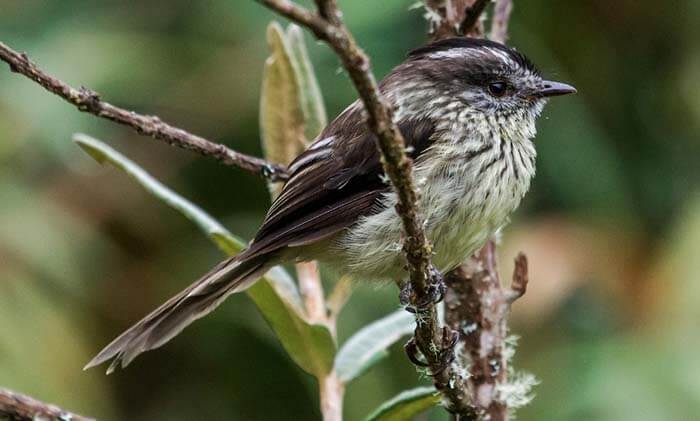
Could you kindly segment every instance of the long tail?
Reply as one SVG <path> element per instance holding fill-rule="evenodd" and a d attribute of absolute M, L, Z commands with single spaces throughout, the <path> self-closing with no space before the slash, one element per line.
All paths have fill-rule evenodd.
<path fill-rule="evenodd" d="M 269 256 L 255 256 L 246 258 L 239 254 L 220 263 L 208 273 L 168 301 L 123 333 L 108 345 L 86 365 L 84 369 L 93 367 L 114 358 L 106 373 L 111 373 L 118 367 L 125 367 L 137 356 L 143 352 L 160 347 L 178 334 L 192 322 L 206 315 L 212 311 L 231 294 L 245 289 L 254 283 L 269 267 Z"/>

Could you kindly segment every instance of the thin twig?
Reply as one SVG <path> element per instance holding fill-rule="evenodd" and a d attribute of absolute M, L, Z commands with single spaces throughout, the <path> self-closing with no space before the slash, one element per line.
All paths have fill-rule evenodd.
<path fill-rule="evenodd" d="M 76 89 L 39 69 L 24 53 L 19 53 L 0 41 L 0 59 L 10 66 L 11 71 L 21 74 L 36 82 L 47 90 L 57 95 L 72 104 L 80 110 L 130 127 L 143 134 L 165 142 L 171 145 L 196 152 L 204 156 L 211 157 L 226 165 L 236 166 L 253 173 L 261 175 L 272 181 L 281 181 L 286 180 L 287 174 L 284 168 L 261 159 L 243 154 L 166 123 L 156 116 L 146 116 L 122 109 L 106 102 L 102 101 L 97 93 L 87 88 Z"/>
<path fill-rule="evenodd" d="M 378 145 L 382 153 L 384 169 L 397 193 L 398 199 L 397 210 L 402 220 L 406 236 L 404 246 L 409 264 L 410 279 L 417 294 L 425 295 L 429 286 L 428 268 L 431 248 L 424 234 L 421 217 L 417 208 L 417 195 L 412 176 L 412 161 L 406 156 L 404 139 L 393 120 L 391 109 L 381 96 L 367 56 L 357 45 L 342 21 L 334 1 L 317 0 L 318 7 L 330 16 L 334 16 L 335 24 L 320 15 L 286 0 L 256 0 L 259 2 L 285 16 L 299 24 L 311 29 L 318 38 L 328 43 L 337 54 L 353 82 L 367 111 L 369 128 L 377 135 Z"/>
<path fill-rule="evenodd" d="M 464 18 L 460 24 L 459 29 L 460 33 L 464 35 L 468 35 L 472 33 L 478 25 L 482 15 L 486 7 L 490 2 L 492 0 L 476 0 L 471 6 L 466 9 Z M 483 28 L 478 29 L 478 31 L 482 33 Z"/>
<path fill-rule="evenodd" d="M 370 129 L 377 137 L 377 143 L 382 155 L 383 166 L 397 194 L 398 202 L 396 208 L 404 228 L 404 250 L 408 264 L 409 278 L 415 298 L 428 296 L 432 278 L 429 274 L 431 247 L 424 233 L 421 215 L 417 206 L 417 195 L 412 176 L 412 161 L 406 156 L 404 140 L 392 117 L 392 110 L 381 96 L 367 56 L 359 47 L 341 19 L 341 15 L 334 0 L 315 0 L 319 13 L 307 9 L 287 0 L 256 0 L 269 8 L 312 31 L 320 40 L 324 41 L 336 52 L 353 83 L 367 112 L 367 122 Z M 467 411 L 463 404 L 465 395 L 450 389 L 451 368 L 444 369 L 444 345 L 451 342 L 452 333 L 439 327 L 435 305 L 430 305 L 417 316 L 416 343 L 426 359 L 433 375 L 436 387 L 443 392 L 451 409 L 458 412 Z"/>
<path fill-rule="evenodd" d="M 528 271 L 528 261 L 526 256 L 521 251 L 515 259 L 515 266 L 511 285 L 509 289 L 506 293 L 506 297 L 509 304 L 511 304 L 524 295 L 526 292 L 529 280 Z"/>
<path fill-rule="evenodd" d="M 491 26 L 490 39 L 497 42 L 504 43 L 508 40 L 508 25 L 513 7 L 513 3 L 512 0 L 496 0 L 494 8 Z"/>
<path fill-rule="evenodd" d="M 458 36 L 483 37 L 483 25 L 480 18 L 489 2 L 489 0 L 425 0 L 425 6 L 429 10 L 430 24 L 429 34 L 432 40 L 437 40 Z"/>
<path fill-rule="evenodd" d="M 6 389 L 0 388 L 0 419 L 7 419 L 15 421 L 56 420 L 89 421 L 94 419 L 71 413 L 54 405 L 42 402 L 28 396 L 17 393 Z"/>
<path fill-rule="evenodd" d="M 461 391 L 470 410 L 454 419 L 474 419 L 496 421 L 506 421 L 510 415 L 510 409 L 498 397 L 498 387 L 508 381 L 508 359 L 505 351 L 507 334 L 506 316 L 511 304 L 525 293 L 527 286 L 527 259 L 522 253 L 517 256 L 511 287 L 506 289 L 501 286 L 497 268 L 494 241 L 489 241 L 477 254 L 460 267 L 446 275 L 447 292 L 445 298 L 445 321 L 451 328 L 460 331 L 460 350 L 453 365 L 451 381 L 454 389 Z M 440 21 L 432 23 L 431 34 L 433 40 L 453 36 L 452 28 L 459 28 L 459 35 L 483 37 L 484 29 L 480 18 L 489 2 L 480 0 L 425 0 L 426 5 L 441 17 Z M 497 0 L 491 31 L 491 38 L 503 43 L 507 37 L 507 30 L 512 4 L 512 0 Z"/>

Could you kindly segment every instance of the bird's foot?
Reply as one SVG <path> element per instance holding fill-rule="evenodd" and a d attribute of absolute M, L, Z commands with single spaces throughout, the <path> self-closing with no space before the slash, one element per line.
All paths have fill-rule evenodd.
<path fill-rule="evenodd" d="M 434 363 L 430 363 L 419 357 L 420 351 L 414 336 L 405 344 L 404 349 L 410 361 L 417 366 L 422 367 L 430 367 L 430 375 L 435 376 L 441 373 L 454 361 L 455 357 L 454 347 L 459 339 L 459 333 L 447 327 L 442 327 L 442 342 L 441 347 L 437 353 Z"/>
<path fill-rule="evenodd" d="M 431 265 L 430 272 L 430 281 L 426 293 L 418 297 L 415 292 L 410 281 L 405 282 L 401 289 L 399 296 L 399 300 L 402 306 L 408 311 L 412 313 L 419 313 L 423 312 L 431 305 L 442 301 L 446 290 L 446 285 L 442 273 Z"/>
<path fill-rule="evenodd" d="M 428 363 L 422 360 L 419 356 L 420 351 L 419 351 L 415 337 L 411 337 L 411 339 L 404 345 L 404 349 L 407 356 L 410 361 L 417 366 L 422 367 L 428 367 L 429 365 Z"/>

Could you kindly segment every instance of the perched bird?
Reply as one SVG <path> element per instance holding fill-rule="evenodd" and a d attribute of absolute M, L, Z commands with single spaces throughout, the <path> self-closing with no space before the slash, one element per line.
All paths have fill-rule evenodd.
<path fill-rule="evenodd" d="M 433 43 L 415 50 L 380 83 L 380 91 L 395 110 L 394 116 L 415 162 L 414 175 L 425 220 L 425 232 L 434 249 L 433 265 L 442 272 L 455 268 L 484 244 L 508 219 L 528 190 L 535 171 L 535 123 L 549 97 L 577 92 L 573 87 L 562 83 L 543 80 L 533 64 L 522 53 L 498 43 L 470 38 L 452 38 Z M 231 294 L 246 289 L 271 267 L 284 262 L 317 259 L 361 279 L 378 280 L 398 280 L 406 277 L 405 262 L 401 252 L 401 222 L 395 211 L 396 197 L 384 175 L 374 135 L 367 128 L 362 102 L 356 101 L 329 124 L 310 147 L 289 165 L 290 177 L 269 210 L 262 225 L 248 248 L 236 256 L 225 260 L 190 286 L 169 300 L 113 341 L 85 367 L 92 367 L 114 358 L 109 370 L 129 364 L 140 353 L 162 346 L 195 320 L 209 313 Z"/>

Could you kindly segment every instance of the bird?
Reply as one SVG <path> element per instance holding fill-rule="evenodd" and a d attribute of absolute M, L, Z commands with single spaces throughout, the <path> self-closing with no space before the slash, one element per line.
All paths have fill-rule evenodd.
<path fill-rule="evenodd" d="M 549 98 L 577 92 L 573 85 L 545 80 L 532 62 L 523 54 L 515 49 L 493 41 L 470 38 L 448 38 L 416 48 L 379 83 L 380 92 L 394 111 L 393 117 L 406 142 L 406 150 L 414 162 L 413 176 L 419 195 L 418 204 L 423 213 L 425 233 L 433 248 L 432 264 L 437 271 L 444 272 L 456 268 L 506 224 L 528 190 L 535 173 L 536 150 L 535 146 L 536 122 Z M 286 262 L 318 260 L 354 277 L 371 281 L 400 280 L 406 278 L 406 265 L 402 250 L 402 223 L 395 209 L 397 198 L 384 173 L 375 137 L 366 124 L 366 111 L 359 99 L 345 109 L 318 135 L 315 141 L 288 166 L 289 178 L 272 204 L 254 238 L 242 252 L 221 262 L 202 277 L 156 309 L 111 342 L 86 365 L 86 369 L 111 360 L 108 373 L 119 367 L 125 367 L 141 353 L 164 345 L 194 321 L 210 313 L 230 295 L 245 290 L 272 267 Z"/>

